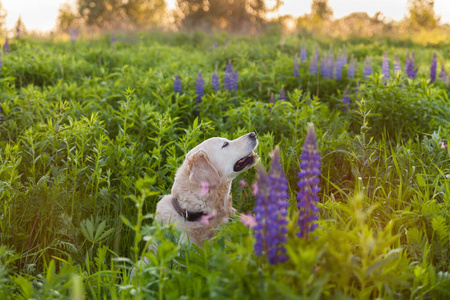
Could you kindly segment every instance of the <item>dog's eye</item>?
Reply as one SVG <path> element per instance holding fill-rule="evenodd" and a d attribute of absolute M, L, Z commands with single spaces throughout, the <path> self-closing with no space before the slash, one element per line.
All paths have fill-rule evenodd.
<path fill-rule="evenodd" d="M 221 147 L 223 148 L 228 146 L 230 144 L 228 142 L 224 142 L 223 146 Z"/>

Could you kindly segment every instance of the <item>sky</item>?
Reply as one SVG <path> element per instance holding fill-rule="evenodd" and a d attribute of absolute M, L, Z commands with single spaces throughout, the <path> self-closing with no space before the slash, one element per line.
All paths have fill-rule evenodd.
<path fill-rule="evenodd" d="M 7 20 L 6 25 L 8 29 L 13 28 L 20 14 L 25 27 L 29 30 L 48 31 L 55 27 L 59 7 L 68 1 L 73 3 L 77 0 L 2 0 L 3 7 L 7 12 Z M 405 16 L 407 0 L 329 0 L 329 3 L 334 12 L 334 18 L 340 18 L 354 12 L 364 11 L 368 13 L 372 17 L 376 12 L 381 11 L 385 17 L 395 20 L 400 20 Z M 289 14 L 296 17 L 310 12 L 311 0 L 284 0 L 284 5 L 280 8 L 279 13 L 281 15 Z M 435 10 L 437 14 L 441 16 L 441 21 L 445 23 L 450 23 L 450 0 L 435 0 Z M 174 8 L 176 0 L 166 0 L 169 8 Z"/>

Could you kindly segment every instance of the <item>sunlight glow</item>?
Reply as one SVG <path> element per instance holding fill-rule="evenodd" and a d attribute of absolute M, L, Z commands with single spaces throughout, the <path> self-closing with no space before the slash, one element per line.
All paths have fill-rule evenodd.
<path fill-rule="evenodd" d="M 28 30 L 50 31 L 54 28 L 59 8 L 64 2 L 75 3 L 76 0 L 47 0 L 43 1 L 29 0 L 2 0 L 3 6 L 7 11 L 7 20 L 6 24 L 8 29 L 13 28 L 19 16 L 21 16 L 25 26 Z M 396 20 L 400 20 L 405 16 L 407 0 L 330 0 L 329 3 L 333 10 L 335 18 L 340 18 L 356 11 L 365 11 L 372 17 L 376 12 L 381 11 L 386 18 Z M 288 14 L 297 17 L 310 12 L 311 1 L 307 0 L 284 0 L 284 4 L 276 15 L 284 15 Z M 450 0 L 435 0 L 435 10 L 441 17 L 441 22 L 446 23 L 450 23 Z M 167 0 L 169 10 L 176 8 L 176 0 Z"/>

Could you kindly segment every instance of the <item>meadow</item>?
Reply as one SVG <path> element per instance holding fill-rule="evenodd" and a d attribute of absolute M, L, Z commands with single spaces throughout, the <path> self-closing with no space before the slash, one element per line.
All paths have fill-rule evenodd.
<path fill-rule="evenodd" d="M 444 299 L 450 297 L 450 104 L 450 78 L 441 68 L 450 73 L 450 45 L 422 46 L 406 40 L 339 40 L 270 34 L 257 37 L 195 34 L 129 34 L 107 35 L 95 39 L 58 42 L 47 40 L 13 39 L 1 58 L 0 81 L 0 299 L 228 299 Z M 189 244 L 178 245 L 179 232 L 171 226 L 163 226 L 153 221 L 156 204 L 161 196 L 169 193 L 175 173 L 189 150 L 207 138 L 217 136 L 233 139 L 253 130 L 258 134 L 261 167 L 271 170 L 271 153 L 278 145 L 282 170 L 286 175 L 287 226 L 282 245 L 285 256 L 281 261 L 271 261 L 265 251 L 254 251 L 260 237 L 236 215 L 202 248 Z M 308 124 L 313 124 L 321 164 L 315 230 L 299 238 L 299 172 Z M 234 206 L 241 213 L 253 214 L 257 202 L 251 185 L 259 179 L 255 168 L 235 178 L 232 190 Z M 151 243 L 159 244 L 157 254 L 146 249 Z M 137 264 L 144 255 L 150 260 L 148 265 Z M 433 61 L 438 62 L 433 81 Z M 137 274 L 129 276 L 134 266 Z M 268 245 L 277 241 L 266 239 Z"/>

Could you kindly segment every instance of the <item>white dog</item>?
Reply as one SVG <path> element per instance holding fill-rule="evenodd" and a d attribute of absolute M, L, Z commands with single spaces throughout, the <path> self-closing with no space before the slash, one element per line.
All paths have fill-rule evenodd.
<path fill-rule="evenodd" d="M 208 139 L 194 148 L 187 154 L 184 162 L 177 172 L 170 196 L 166 195 L 158 202 L 156 212 L 156 219 L 164 224 L 173 223 L 182 230 L 181 242 L 188 240 L 202 247 L 205 240 L 215 235 L 213 230 L 221 224 L 227 222 L 230 215 L 235 213 L 230 192 L 232 180 L 240 173 L 255 165 L 259 157 L 254 151 L 258 143 L 256 134 L 252 132 L 231 141 L 224 138 L 216 137 Z"/>

